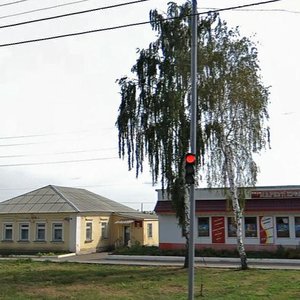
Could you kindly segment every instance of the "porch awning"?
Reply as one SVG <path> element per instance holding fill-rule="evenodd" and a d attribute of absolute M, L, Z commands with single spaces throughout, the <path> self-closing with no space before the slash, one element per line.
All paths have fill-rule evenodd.
<path fill-rule="evenodd" d="M 134 220 L 118 220 L 120 221 L 116 221 L 115 224 L 130 224 L 134 222 Z"/>

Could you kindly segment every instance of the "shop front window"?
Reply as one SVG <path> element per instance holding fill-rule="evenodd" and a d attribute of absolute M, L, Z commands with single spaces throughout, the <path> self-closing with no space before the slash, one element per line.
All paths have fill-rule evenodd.
<path fill-rule="evenodd" d="M 290 236 L 289 229 L 289 218 L 287 217 L 276 217 L 276 226 L 277 236 L 278 238 L 282 238 L 289 237 Z"/>
<path fill-rule="evenodd" d="M 255 217 L 245 217 L 244 221 L 245 227 L 245 237 L 257 237 L 257 218 Z"/>
<path fill-rule="evenodd" d="M 227 230 L 228 228 L 228 237 L 236 237 L 237 235 L 237 230 L 236 223 L 233 217 L 228 217 L 227 222 L 228 226 Z"/>
<path fill-rule="evenodd" d="M 209 237 L 209 217 L 199 217 L 198 220 L 198 236 L 201 237 Z"/>
<path fill-rule="evenodd" d="M 295 217 L 295 234 L 296 238 L 300 238 L 300 217 Z"/>

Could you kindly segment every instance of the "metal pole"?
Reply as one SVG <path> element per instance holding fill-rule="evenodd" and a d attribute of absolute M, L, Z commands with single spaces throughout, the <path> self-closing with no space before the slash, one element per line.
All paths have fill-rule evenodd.
<path fill-rule="evenodd" d="M 191 120 L 190 129 L 191 151 L 192 153 L 196 154 L 196 143 L 197 121 L 197 18 L 197 1 L 193 0 L 192 5 L 192 12 L 191 25 L 192 29 L 191 52 L 191 75 L 192 87 L 191 93 L 192 97 L 191 100 Z M 189 300 L 194 300 L 194 275 L 195 237 L 195 187 L 193 183 L 190 187 L 190 221 L 189 244 L 189 290 L 188 292 L 189 296 Z"/>

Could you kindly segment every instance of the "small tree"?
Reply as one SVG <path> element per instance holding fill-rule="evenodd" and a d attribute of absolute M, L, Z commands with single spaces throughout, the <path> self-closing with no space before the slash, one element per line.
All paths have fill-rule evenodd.
<path fill-rule="evenodd" d="M 185 200 L 186 190 L 183 173 L 183 159 L 189 148 L 190 107 L 190 51 L 191 37 L 189 25 L 189 17 L 192 5 L 188 2 L 181 6 L 170 2 L 166 19 L 155 10 L 150 12 L 151 27 L 158 33 L 157 40 L 151 43 L 147 49 L 138 50 L 139 56 L 131 71 L 137 76 L 133 80 L 123 76 L 118 82 L 121 89 L 121 101 L 117 123 L 119 134 L 119 152 L 121 157 L 127 156 L 129 169 L 135 168 L 137 177 L 143 170 L 143 164 L 146 156 L 151 169 L 153 183 L 157 183 L 160 176 L 162 190 L 166 188 L 171 197 L 179 223 L 182 228 L 188 245 L 188 220 Z M 221 21 L 218 15 L 212 14 L 200 20 L 198 27 L 198 96 L 197 155 L 198 166 L 206 166 L 207 181 L 209 185 L 217 184 L 229 189 L 238 228 L 238 244 L 241 249 L 242 267 L 245 268 L 247 264 L 242 243 L 241 222 L 242 211 L 239 207 L 237 187 L 255 184 L 257 169 L 251 153 L 259 152 L 265 146 L 267 129 L 263 126 L 267 117 L 268 90 L 262 85 L 258 74 L 257 53 L 255 46 L 249 39 L 239 37 L 238 29 L 229 30 L 225 22 Z"/>

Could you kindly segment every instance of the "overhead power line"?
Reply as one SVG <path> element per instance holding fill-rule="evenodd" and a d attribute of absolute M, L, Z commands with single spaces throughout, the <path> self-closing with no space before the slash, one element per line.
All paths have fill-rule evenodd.
<path fill-rule="evenodd" d="M 151 23 L 151 21 L 145 21 L 143 22 L 139 22 L 121 25 L 91 30 L 79 32 L 65 34 L 59 35 L 40 38 L 34 39 L 15 42 L 3 44 L 0 44 L 0 47 L 4 47 L 13 46 L 24 44 L 44 41 L 51 40 L 68 37 L 75 36 L 83 35 L 93 33 L 100 32 L 109 31 L 126 28 L 137 26 L 145 25 Z M 259 2 L 254 3 L 224 8 L 214 10 L 210 10 L 205 12 L 198 13 L 197 15 L 202 15 L 206 14 L 219 12 L 233 10 L 248 7 L 261 5 L 273 3 L 283 1 L 281 0 L 271 0 L 267 1 Z M 165 21 L 171 20 L 173 19 L 177 19 L 180 17 L 173 17 L 171 18 L 166 18 Z"/>
<path fill-rule="evenodd" d="M 86 133 L 93 132 L 96 130 L 77 130 L 79 131 L 60 132 L 56 132 L 42 133 L 36 134 L 18 135 L 4 136 L 0 136 L 0 140 L 20 139 L 30 138 L 41 137 L 63 135 L 68 135 L 82 133 Z M 98 130 L 111 130 L 115 128 L 113 127 L 101 127 L 103 128 L 98 128 L 97 131 L 98 133 Z"/>
<path fill-rule="evenodd" d="M 10 2 L 8 3 L 0 4 L 0 7 L 7 6 L 20 3 L 23 2 L 29 1 L 27 0 L 20 0 L 18 1 Z"/>
<path fill-rule="evenodd" d="M 30 157 L 43 156 L 62 155 L 69 154 L 88 153 L 93 152 L 106 151 L 117 150 L 117 148 L 115 147 L 110 147 L 108 148 L 103 148 L 95 149 L 83 150 L 65 151 L 49 153 L 44 153 L 32 154 L 34 153 L 29 154 L 25 154 L 7 155 L 0 155 L 0 159 L 13 158 Z"/>
<path fill-rule="evenodd" d="M 0 169 L 2 167 L 10 167 L 29 166 L 36 166 L 41 165 L 60 164 L 71 163 L 86 162 L 97 161 L 108 160 L 119 159 L 119 157 L 107 157 L 105 158 L 94 158 L 86 159 L 68 160 L 60 161 L 44 162 L 28 163 L 10 164 L 4 164 L 0 165 Z"/>
<path fill-rule="evenodd" d="M 230 10 L 236 10 L 248 7 L 252 7 L 262 5 L 269 4 L 277 2 L 281 2 L 283 0 L 267 0 L 269 1 L 264 1 L 253 3 L 241 5 L 229 7 L 227 8 L 211 10 L 204 12 L 196 14 L 199 15 L 206 14 L 210 13 L 219 12 Z"/>
<path fill-rule="evenodd" d="M 32 20 L 22 22 L 11 24 L 4 25 L 0 26 L 0 29 L 8 28 L 18 26 L 25 25 L 38 22 L 47 21 L 56 19 L 60 18 L 73 16 L 83 14 L 94 12 L 101 10 L 105 10 L 119 7 L 124 6 L 126 6 L 143 2 L 150 1 L 148 0 L 137 0 L 135 1 L 134 1 L 118 4 L 108 6 L 97 8 L 81 11 L 64 14 L 54 16 L 43 18 Z"/>
<path fill-rule="evenodd" d="M 126 183 L 119 182 L 117 183 L 113 183 L 99 184 L 81 185 L 72 185 L 69 187 L 76 188 L 90 188 L 101 187 L 116 186 L 120 186 L 124 185 L 129 186 L 135 186 L 140 184 L 138 183 L 130 183 L 130 185 L 127 181 Z M 24 187 L 6 188 L 0 188 L 1 191 L 9 191 L 34 190 L 38 188 L 39 187 L 33 186 L 27 186 L 29 187 Z M 150 202 L 141 202 L 144 203 L 152 203 Z M 131 203 L 132 202 L 127 202 L 129 203 Z M 143 185 L 145 184 L 143 183 L 142 183 Z M 127 203 L 126 202 L 122 202 L 125 203 Z"/>
<path fill-rule="evenodd" d="M 279 12 L 299 14 L 300 12 L 300 11 L 291 10 L 283 9 L 236 9 L 236 11 L 249 12 Z M 202 8 L 200 9 L 205 9 L 214 10 L 218 8 L 214 8 L 210 7 L 211 8 Z"/>
<path fill-rule="evenodd" d="M 84 2 L 91 1 L 89 0 L 81 0 L 79 1 L 75 1 L 62 4 L 60 4 L 52 6 L 36 9 L 22 12 L 12 14 L 3 16 L 0 16 L 0 19 L 8 18 L 18 16 L 32 13 L 42 11 L 53 9 L 66 6 L 72 5 Z M 27 1 L 29 0 L 25 0 L 23 1 Z"/>

